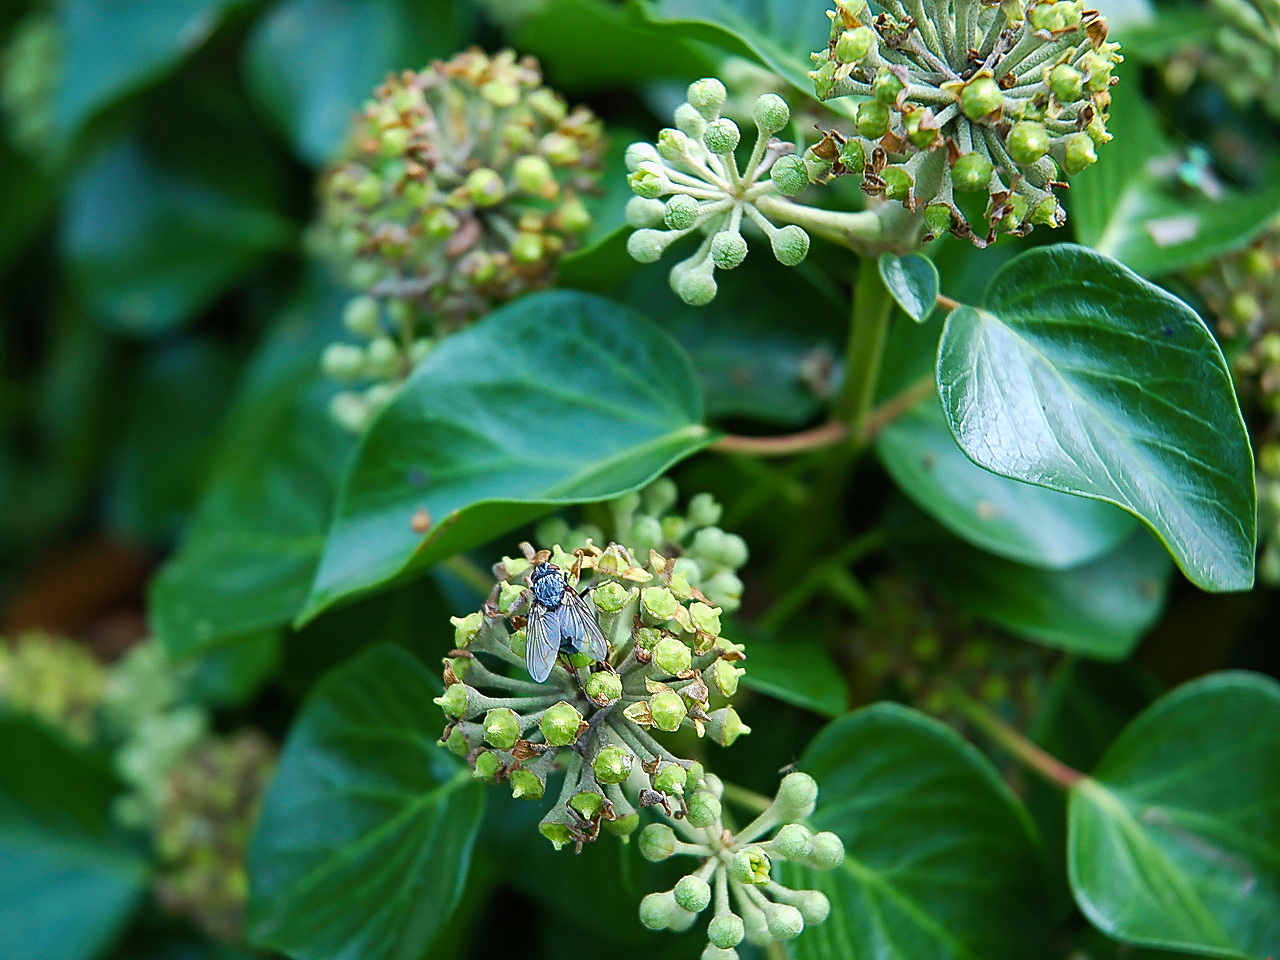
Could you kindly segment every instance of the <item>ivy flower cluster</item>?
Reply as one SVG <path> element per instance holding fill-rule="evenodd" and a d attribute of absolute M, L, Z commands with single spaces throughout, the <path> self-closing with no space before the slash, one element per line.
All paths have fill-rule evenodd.
<path fill-rule="evenodd" d="M 894 200 L 924 215 L 928 238 L 950 232 L 983 247 L 999 233 L 1026 234 L 1037 225 L 1060 226 L 1066 218 L 1055 193 L 1066 186 L 1060 177 L 1074 175 L 1096 161 L 1096 148 L 1111 138 L 1105 127 L 1119 44 L 1108 42 L 1106 21 L 1079 0 L 1041 0 L 988 3 L 981 0 L 888 0 L 877 14 L 862 0 L 837 0 L 828 47 L 812 55 L 817 67 L 811 73 L 819 99 L 857 96 L 856 130 L 848 135 L 833 130 L 807 151 L 773 172 L 798 188 L 843 174 L 858 177 L 866 193 Z M 987 227 L 983 231 L 964 210 L 973 194 Z"/>
<path fill-rule="evenodd" d="M 637 828 L 639 808 L 657 806 L 675 813 L 687 787 L 702 780 L 702 765 L 676 757 L 656 736 L 685 728 L 727 747 L 749 730 L 729 702 L 737 691 L 745 657 L 743 647 L 721 636 L 721 609 L 690 584 L 672 559 L 653 551 L 640 561 L 620 543 L 601 548 L 589 543 L 571 554 L 557 546 L 539 551 L 524 543 L 522 557 L 505 558 L 493 568 L 497 584 L 484 610 L 454 620 L 456 648 L 444 662 L 445 693 L 437 700 L 448 720 L 441 742 L 469 763 L 478 779 L 506 784 L 517 798 L 542 799 L 553 774 L 564 777 L 555 803 L 539 827 L 556 848 L 595 840 L 601 828 L 626 836 Z M 596 663 L 583 653 L 563 657 L 545 684 L 525 678 L 526 618 L 516 613 L 532 567 L 541 561 L 556 564 L 580 593 L 590 582 L 589 599 L 611 651 L 608 660 Z"/>
<path fill-rule="evenodd" d="M 436 338 L 468 325 L 493 306 L 549 283 L 560 258 L 577 245 L 592 221 L 582 198 L 596 187 L 604 141 L 600 121 L 585 107 L 570 108 L 561 96 L 543 84 L 537 60 L 505 51 L 492 56 L 473 49 L 420 70 L 391 75 L 366 105 L 341 158 L 321 181 L 322 213 L 315 240 L 359 293 L 346 307 L 344 325 L 360 342 L 331 344 L 321 363 L 330 376 L 359 387 L 337 395 L 331 411 L 338 422 L 358 432 L 394 392 L 396 386 L 431 349 Z"/>
<path fill-rule="evenodd" d="M 738 960 L 737 946 L 744 941 L 759 947 L 796 938 L 808 925 L 822 924 L 831 912 L 829 900 L 821 891 L 791 888 L 777 878 L 776 860 L 814 869 L 833 869 L 844 861 L 843 841 L 833 832 L 813 832 L 802 823 L 814 810 L 819 788 L 811 776 L 795 771 L 783 778 L 775 798 L 761 814 L 736 833 L 726 827 L 721 805 L 723 786 L 716 776 L 707 774 L 699 788 L 687 794 L 684 817 L 669 817 L 645 827 L 639 837 L 640 853 L 654 863 L 677 855 L 696 858 L 700 864 L 668 890 L 647 895 L 640 904 L 640 922 L 649 929 L 683 931 L 689 929 L 706 909 L 711 911 L 703 960 Z"/>

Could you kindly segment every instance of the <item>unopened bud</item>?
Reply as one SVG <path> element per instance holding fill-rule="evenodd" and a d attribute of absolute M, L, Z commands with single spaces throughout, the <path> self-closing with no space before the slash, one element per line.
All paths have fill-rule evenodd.
<path fill-rule="evenodd" d="M 602 748 L 597 754 L 593 764 L 593 771 L 596 777 L 601 783 L 610 784 L 617 784 L 626 780 L 631 771 L 634 759 L 633 755 L 624 748 L 615 744 L 611 744 Z"/>
<path fill-rule="evenodd" d="M 980 121 L 999 110 L 1003 103 L 1003 95 L 997 83 L 989 76 L 979 76 L 969 81 L 961 91 L 959 101 L 962 112 L 971 120 Z"/>
<path fill-rule="evenodd" d="M 576 741 L 583 718 L 581 713 L 570 703 L 561 701 L 546 709 L 540 721 L 539 727 L 548 744 L 555 746 L 569 746 Z"/>
<path fill-rule="evenodd" d="M 713 237 L 710 250 L 713 261 L 717 268 L 725 270 L 733 269 L 740 265 L 746 258 L 748 250 L 745 239 L 738 233 L 725 230 L 718 233 Z"/>
<path fill-rule="evenodd" d="M 776 259 L 785 266 L 796 266 L 804 260 L 809 250 L 810 240 L 808 233 L 797 225 L 792 224 L 783 227 L 771 236 L 771 247 Z"/>
<path fill-rule="evenodd" d="M 674 897 L 678 905 L 685 910 L 694 913 L 700 913 L 708 906 L 711 896 L 711 887 L 703 878 L 693 875 L 687 875 L 677 882 L 673 890 Z"/>
<path fill-rule="evenodd" d="M 800 157 L 793 155 L 789 155 L 780 158 L 775 162 L 770 172 L 770 178 L 782 196 L 795 197 L 810 185 L 805 165 Z"/>
<path fill-rule="evenodd" d="M 722 82 L 714 78 L 705 78 L 692 83 L 687 89 L 687 100 L 692 105 L 708 120 L 712 120 L 719 116 L 719 112 L 727 97 L 727 92 Z"/>
<path fill-rule="evenodd" d="M 688 645 L 676 638 L 669 637 L 661 640 L 655 645 L 652 651 L 654 661 L 662 672 L 671 677 L 680 675 L 690 668 L 692 655 Z"/>
<path fill-rule="evenodd" d="M 781 780 L 774 802 L 775 810 L 783 821 L 792 822 L 804 819 L 810 816 L 815 808 L 818 789 L 816 781 L 808 774 L 798 771 L 789 774 Z"/>
<path fill-rule="evenodd" d="M 709 124 L 703 136 L 703 141 L 708 150 L 715 154 L 723 154 L 730 153 L 736 149 L 741 139 L 740 130 L 735 122 L 727 118 L 722 118 L 714 121 Z"/>
<path fill-rule="evenodd" d="M 672 828 L 666 824 L 660 823 L 652 823 L 645 827 L 639 836 L 638 843 L 640 854 L 647 860 L 651 862 L 658 862 L 666 859 L 674 855 L 678 841 Z"/>
<path fill-rule="evenodd" d="M 790 119 L 790 112 L 786 103 L 779 95 L 769 93 L 758 97 L 753 106 L 752 115 L 757 126 L 765 134 L 774 134 L 785 128 Z"/>
<path fill-rule="evenodd" d="M 1042 124 L 1032 121 L 1020 121 L 1011 128 L 1006 145 L 1011 157 L 1021 165 L 1031 165 L 1046 155 L 1050 146 L 1050 139 L 1047 131 Z"/>
<path fill-rule="evenodd" d="M 721 805 L 719 799 L 709 791 L 700 790 L 690 795 L 686 802 L 687 806 L 687 820 L 690 825 L 699 828 L 711 827 L 719 823 L 721 818 Z"/>
<path fill-rule="evenodd" d="M 845 30 L 836 41 L 835 50 L 836 58 L 843 63 L 857 63 L 862 61 L 871 51 L 876 44 L 876 36 L 869 26 L 860 26 L 852 29 Z"/>
<path fill-rule="evenodd" d="M 667 227 L 674 230 L 684 230 L 690 228 L 696 223 L 700 210 L 698 202 L 692 197 L 685 194 L 677 194 L 668 199 L 664 207 L 663 220 Z"/>
<path fill-rule="evenodd" d="M 515 712 L 508 708 L 496 708 L 488 711 L 485 716 L 483 725 L 485 741 L 495 748 L 506 750 L 511 749 L 519 738 L 521 732 L 519 718 Z"/>
<path fill-rule="evenodd" d="M 714 917 L 709 924 L 707 932 L 709 942 L 718 948 L 726 950 L 732 949 L 741 943 L 745 935 L 745 931 L 742 918 L 732 913 L 725 913 Z"/>

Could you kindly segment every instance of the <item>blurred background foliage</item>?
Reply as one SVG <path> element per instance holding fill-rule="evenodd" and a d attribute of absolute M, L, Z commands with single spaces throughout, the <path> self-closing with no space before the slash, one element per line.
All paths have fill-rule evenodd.
<path fill-rule="evenodd" d="M 0 953 L 10 959 L 243 960 L 244 848 L 260 791 L 299 703 L 327 670 L 373 642 L 391 641 L 433 663 L 451 644 L 448 616 L 476 607 L 472 586 L 442 567 L 293 627 L 316 570 L 336 480 L 353 439 L 329 421 L 317 355 L 337 335 L 344 294 L 306 254 L 318 172 L 338 149 L 356 110 L 384 75 L 477 44 L 537 55 L 551 85 L 604 118 L 610 147 L 589 241 L 562 265 L 560 285 L 611 296 L 657 320 L 692 356 L 712 422 L 740 432 L 798 429 L 817 422 L 838 376 L 849 255 L 823 247 L 795 272 L 767 263 L 733 275 L 709 308 L 686 308 L 668 289 L 662 267 L 636 267 L 623 252 L 621 147 L 658 127 L 688 80 L 714 72 L 802 103 L 808 52 L 825 43 L 824 2 L 676 0 L 53 0 L 6 4 L 1 12 L 3 133 L 0 143 L 0 622 L 9 641 L 0 660 L 0 844 Z M 937 681 L 958 681 L 1070 763 L 1088 769 L 1120 728 L 1162 689 L 1215 668 L 1279 669 L 1274 591 L 1209 596 L 1188 587 L 1134 524 L 1079 500 L 1069 510 L 970 466 L 938 419 L 915 413 L 882 432 L 875 449 L 884 469 L 859 476 L 865 495 L 840 505 L 847 546 L 820 563 L 784 547 L 806 497 L 805 464 L 697 457 L 675 471 L 682 490 L 711 490 L 754 552 L 737 629 L 751 643 L 750 742 L 716 758 L 723 778 L 767 793 L 827 719 L 880 696 L 901 699 L 967 727 Z M 1071 238 L 1098 247 L 1185 295 L 1216 329 L 1246 311 L 1224 342 L 1269 363 L 1232 276 L 1212 280 L 1280 211 L 1274 98 L 1250 85 L 1215 83 L 1211 6 L 1147 6 L 1115 0 L 1107 11 L 1130 59 L 1112 119 L 1116 140 L 1068 200 L 1070 226 L 980 253 L 951 240 L 933 249 L 947 295 L 975 302 L 996 265 L 1029 244 Z M 629 848 L 602 842 L 579 858 L 555 853 L 536 835 L 537 806 L 493 798 L 462 901 L 427 955 L 692 957 L 697 942 L 642 932 L 634 903 L 656 884 Z M 896 325 L 886 394 L 929 369 L 938 323 Z M 1061 835 L 1061 800 L 1010 769 L 1049 837 Z M 1161 243 L 1149 224 L 1192 209 L 1207 219 L 1194 241 Z M 74 849 L 74 876 L 39 860 L 41 848 Z M 1051 555 L 1084 526 L 1095 549 Z M 1081 941 L 1074 956 L 1120 956 L 1102 941 Z M 512 550 L 509 537 L 475 555 L 482 564 Z M 1065 890 L 1052 890 L 1061 917 L 1075 930 Z M 1255 283 L 1264 303 L 1276 259 Z M 1246 407 L 1255 426 L 1273 411 Z"/>

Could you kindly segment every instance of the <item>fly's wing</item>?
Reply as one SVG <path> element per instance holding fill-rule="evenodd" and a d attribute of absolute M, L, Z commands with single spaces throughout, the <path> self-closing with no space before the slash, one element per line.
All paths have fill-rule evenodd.
<path fill-rule="evenodd" d="M 551 610 L 535 600 L 531 605 L 526 628 L 526 667 L 531 677 L 537 682 L 544 682 L 551 673 L 559 651 L 561 630 L 559 625 L 558 610 Z"/>
<path fill-rule="evenodd" d="M 562 639 L 572 641 L 577 651 L 587 654 L 597 661 L 606 659 L 609 654 L 608 644 L 598 623 L 593 603 L 572 589 L 567 589 L 559 609 L 560 633 Z"/>

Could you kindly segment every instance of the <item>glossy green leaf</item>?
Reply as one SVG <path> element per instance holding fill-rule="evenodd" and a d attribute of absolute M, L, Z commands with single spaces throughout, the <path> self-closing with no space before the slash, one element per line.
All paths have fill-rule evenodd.
<path fill-rule="evenodd" d="M 940 287 L 938 271 L 931 260 L 919 254 L 911 254 L 901 257 L 891 253 L 883 253 L 877 261 L 880 277 L 894 299 L 907 315 L 918 323 L 923 323 L 929 318 L 936 306 Z"/>
<path fill-rule="evenodd" d="M 944 594 L 956 600 L 972 612 L 1026 639 L 1098 659 L 1115 660 L 1126 658 L 1162 612 L 1172 566 L 1165 551 L 1145 530 L 1138 529 L 1112 552 L 1069 570 L 1051 570 L 1023 565 L 991 555 L 959 543 L 932 543 L 922 550 L 919 544 L 907 545 L 905 561 Z"/>
<path fill-rule="evenodd" d="M 1252 453 L 1228 368 L 1211 333 L 1189 306 L 1104 256 L 1070 244 L 1030 250 L 1001 269 L 992 280 L 983 308 L 964 306 L 950 313 L 938 348 L 937 381 L 948 424 L 963 451 L 978 464 L 1000 475 L 1120 505 L 1143 521 L 1161 538 L 1188 579 L 1205 590 L 1246 590 L 1253 582 L 1256 510 Z"/>
<path fill-rule="evenodd" d="M 1280 723 L 1280 686 L 1272 679 L 1243 671 L 1208 675 L 1174 690 L 1151 706 L 1120 735 L 1091 776 L 1072 786 L 1070 804 L 1069 857 L 1070 880 L 1077 902 L 1090 921 L 1111 936 L 1132 943 L 1225 957 L 1266 958 L 1280 953 Z"/>
<path fill-rule="evenodd" d="M 354 113 L 390 71 L 422 68 L 433 58 L 450 56 L 462 44 L 462 27 L 468 15 L 467 5 L 443 0 L 282 0 L 257 22 L 247 44 L 245 66 L 247 86 L 271 121 L 288 134 L 302 159 L 319 166 L 331 158 L 349 130 Z"/>
<path fill-rule="evenodd" d="M 1178 149 L 1163 134 L 1148 102 L 1140 95 L 1116 96 L 1108 123 L 1117 136 L 1098 151 L 1098 162 L 1073 179 L 1068 201 L 1070 220 L 1080 241 L 1124 263 L 1138 273 L 1149 276 L 1167 275 L 1243 247 L 1280 213 L 1280 176 L 1260 176 L 1258 189 L 1245 192 L 1225 185 L 1209 168 L 1199 165 L 1187 151 Z M 1126 87 L 1140 79 L 1134 75 L 1121 79 Z M 1196 19 L 1211 25 L 1212 20 L 1197 13 Z"/>
<path fill-rule="evenodd" d="M 812 886 L 825 892 L 833 905 L 827 922 L 808 929 L 791 947 L 797 960 L 922 960 L 1018 960 L 1047 955 L 1043 861 L 1026 812 L 987 760 L 951 729 L 912 709 L 882 702 L 832 722 L 810 745 L 799 765 L 819 782 L 819 803 L 812 825 L 839 833 L 847 849 L 844 867 L 797 876 L 795 886 Z"/>
<path fill-rule="evenodd" d="M 188 54 L 203 44 L 219 23 L 225 11 L 244 0 L 67 0 L 57 6 L 63 48 L 61 69 L 54 96 L 53 124 L 61 139 L 71 140 L 84 122 L 112 101 L 157 79 Z"/>
<path fill-rule="evenodd" d="M 730 53 L 755 59 L 786 81 L 806 97 L 812 98 L 815 90 L 808 74 L 811 64 L 809 53 L 825 48 L 829 40 L 830 24 L 824 5 L 806 0 L 631 0 L 633 8 L 648 22 L 676 32 L 677 36 L 714 45 Z M 827 109 L 850 116 L 853 108 L 847 97 L 826 102 Z"/>
<path fill-rule="evenodd" d="M 850 698 L 848 686 L 841 671 L 824 646 L 811 640 L 786 636 L 778 640 L 752 639 L 747 643 L 749 661 L 743 664 L 747 671 L 741 681 L 744 686 L 782 701 L 827 717 L 836 717 L 847 709 Z"/>
<path fill-rule="evenodd" d="M 445 924 L 462 891 L 483 809 L 483 787 L 437 743 L 443 723 L 441 713 L 432 705 L 433 679 L 421 662 L 399 648 L 379 644 L 332 671 L 317 686 L 293 725 L 249 850 L 250 891 L 247 924 L 251 940 L 300 960 L 402 960 L 419 957 L 437 930 Z"/>
<path fill-rule="evenodd" d="M 107 151 L 80 173 L 71 186 L 63 222 L 62 251 L 74 283 L 95 318 L 124 333 L 149 334 L 165 331 L 189 319 L 247 269 L 288 240 L 292 229 L 276 214 L 246 202 L 174 168 L 159 165 L 135 143 L 124 142 Z"/>
<path fill-rule="evenodd" d="M 884 428 L 876 438 L 876 453 L 896 484 L 914 503 L 957 536 L 986 551 L 1023 564 L 1063 570 L 1094 559 L 1111 550 L 1133 532 L 1137 523 L 1127 514 L 1110 504 L 1065 494 L 1002 477 L 974 465 L 955 444 L 937 399 L 932 397 Z"/>
<path fill-rule="evenodd" d="M 316 273 L 282 315 L 250 368 L 224 433 L 198 510 L 177 552 L 153 582 L 150 599 L 151 626 L 172 657 L 179 659 L 204 649 L 289 623 L 306 598 L 322 548 L 340 473 L 354 443 L 352 436 L 331 422 L 326 406 L 335 388 L 319 371 L 319 356 L 325 345 L 341 335 L 340 315 L 347 296 Z"/>
<path fill-rule="evenodd" d="M 110 822 L 110 805 L 119 788 L 103 762 L 26 717 L 0 715 L 0 910 L 0 955 L 7 960 L 94 960 L 117 938 L 143 895 L 149 867 L 123 840 Z"/>
<path fill-rule="evenodd" d="M 663 331 L 625 307 L 594 296 L 564 291 L 530 295 L 497 311 L 480 323 L 445 340 L 415 371 L 363 437 L 345 477 L 316 580 L 301 619 L 306 620 L 335 603 L 410 577 L 442 558 L 485 541 L 565 504 L 605 500 L 644 485 L 715 438 L 701 422 L 702 401 L 687 357 Z M 433 524 L 425 533 L 415 530 L 414 518 L 425 509 Z"/>

